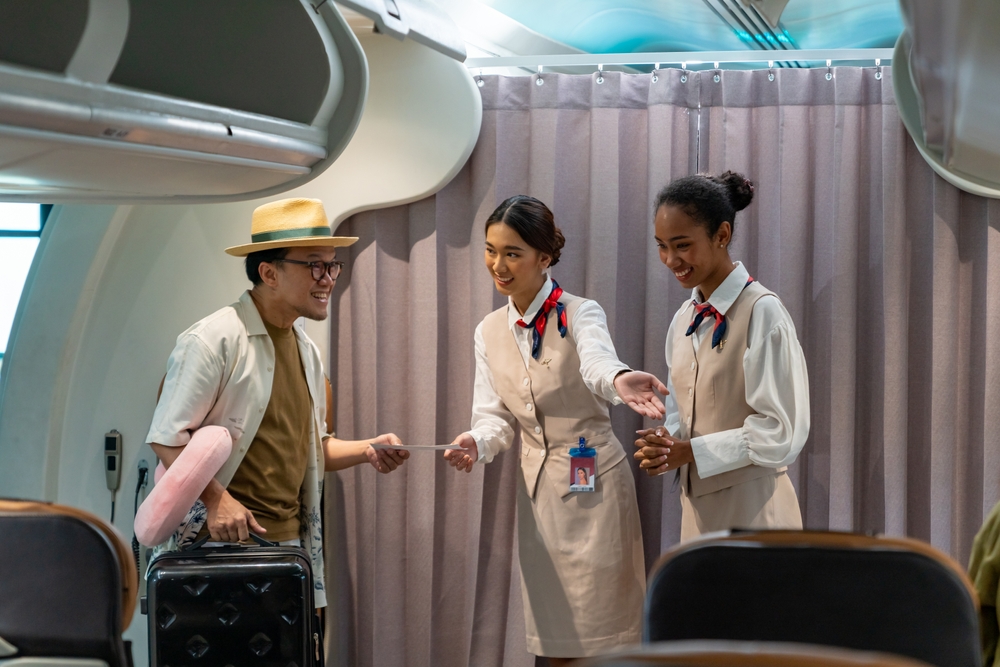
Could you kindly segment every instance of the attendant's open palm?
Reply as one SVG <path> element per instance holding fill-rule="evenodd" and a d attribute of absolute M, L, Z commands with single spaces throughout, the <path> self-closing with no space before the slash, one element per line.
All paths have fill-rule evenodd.
<path fill-rule="evenodd" d="M 669 393 L 666 386 L 654 375 L 640 371 L 629 371 L 616 377 L 614 381 L 615 388 L 621 400 L 638 413 L 646 417 L 659 420 L 663 419 L 665 412 L 664 406 L 657 393 L 665 396 Z"/>

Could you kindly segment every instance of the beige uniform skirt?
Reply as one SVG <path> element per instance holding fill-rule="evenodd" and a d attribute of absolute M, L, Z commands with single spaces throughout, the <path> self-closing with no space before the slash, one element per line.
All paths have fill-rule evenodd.
<path fill-rule="evenodd" d="M 751 480 L 698 497 L 690 495 L 686 488 L 681 495 L 682 512 L 681 541 L 694 538 L 704 533 L 737 528 L 760 529 L 802 529 L 802 520 L 799 505 L 793 485 L 785 471 Z"/>
<path fill-rule="evenodd" d="M 528 497 L 523 475 L 518 475 L 518 541 L 528 651 L 536 655 L 571 658 L 597 655 L 641 640 L 642 616 L 645 592 L 644 556 L 634 480 L 627 462 L 623 460 L 597 477 L 594 492 L 576 492 L 561 498 L 543 466 L 540 473 L 534 500 Z"/>

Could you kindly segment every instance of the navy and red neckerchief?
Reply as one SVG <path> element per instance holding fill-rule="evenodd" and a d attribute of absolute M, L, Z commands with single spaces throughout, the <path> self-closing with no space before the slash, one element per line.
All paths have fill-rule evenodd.
<path fill-rule="evenodd" d="M 695 315 L 685 335 L 690 336 L 695 332 L 706 316 L 712 316 L 715 320 L 711 346 L 713 349 L 719 345 L 725 335 L 727 328 L 725 316 L 720 313 L 710 303 L 704 302 L 702 303 L 694 303 Z M 744 287 L 744 289 L 755 280 L 750 276 Z"/>
<path fill-rule="evenodd" d="M 526 328 L 533 328 L 533 335 L 531 355 L 535 360 L 539 359 L 541 340 L 546 327 L 548 313 L 555 307 L 557 313 L 557 324 L 560 335 L 564 338 L 567 334 L 567 319 L 564 304 L 558 301 L 564 292 L 553 279 L 552 281 L 552 290 L 530 323 L 525 323 L 522 318 L 517 321 L 517 325 Z"/>

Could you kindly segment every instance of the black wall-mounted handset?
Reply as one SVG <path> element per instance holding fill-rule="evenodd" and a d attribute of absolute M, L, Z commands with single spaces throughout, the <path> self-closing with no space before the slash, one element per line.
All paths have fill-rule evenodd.
<path fill-rule="evenodd" d="M 104 451 L 106 482 L 108 490 L 114 492 L 119 488 L 121 476 L 121 469 L 122 439 L 121 434 L 114 429 L 105 434 L 104 447 Z"/>

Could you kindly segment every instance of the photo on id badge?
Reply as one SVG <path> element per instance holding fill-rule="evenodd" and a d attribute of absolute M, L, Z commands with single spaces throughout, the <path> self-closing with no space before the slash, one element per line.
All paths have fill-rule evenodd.
<path fill-rule="evenodd" d="M 571 492 L 593 492 L 595 488 L 596 464 L 596 451 L 592 448 L 586 446 L 585 441 L 582 437 L 578 446 L 570 450 L 571 459 L 569 484 Z"/>

